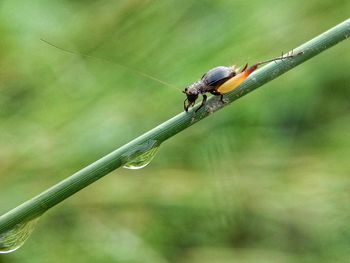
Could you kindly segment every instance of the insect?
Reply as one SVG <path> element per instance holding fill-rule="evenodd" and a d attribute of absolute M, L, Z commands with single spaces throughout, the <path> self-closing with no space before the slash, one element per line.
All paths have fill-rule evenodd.
<path fill-rule="evenodd" d="M 189 108 L 193 107 L 199 95 L 203 97 L 201 105 L 194 111 L 196 112 L 205 105 L 207 98 L 206 93 L 210 93 L 214 95 L 220 96 L 220 101 L 224 103 L 222 95 L 232 91 L 238 87 L 247 79 L 249 75 L 253 72 L 261 65 L 274 61 L 282 60 L 295 57 L 303 52 L 296 53 L 294 55 L 292 51 L 291 55 L 283 56 L 264 61 L 259 62 L 248 68 L 248 64 L 246 64 L 240 72 L 238 68 L 235 65 L 231 66 L 219 66 L 209 70 L 208 72 L 203 75 L 201 79 L 186 87 L 182 92 L 187 96 L 184 102 L 184 110 L 188 113 Z"/>
<path fill-rule="evenodd" d="M 188 113 L 189 108 L 194 106 L 199 95 L 202 95 L 203 99 L 201 105 L 194 111 L 196 112 L 205 105 L 207 98 L 206 92 L 215 95 L 220 96 L 220 102 L 225 103 L 222 95 L 232 91 L 241 85 L 248 77 L 254 71 L 261 65 L 274 61 L 282 60 L 294 57 L 303 53 L 303 51 L 293 55 L 293 50 L 290 55 L 282 56 L 268 60 L 259 62 L 248 68 L 248 64 L 247 63 L 239 73 L 239 69 L 235 65 L 231 66 L 219 66 L 209 70 L 208 72 L 203 75 L 201 79 L 186 87 L 182 92 L 186 94 L 186 98 L 184 101 L 184 110 Z M 40 40 L 45 43 L 62 51 L 73 54 L 96 59 L 102 60 L 106 62 L 111 63 L 147 78 L 167 86 L 174 87 L 174 86 L 162 80 L 143 72 L 113 61 L 83 54 L 59 47 L 43 39 Z"/>

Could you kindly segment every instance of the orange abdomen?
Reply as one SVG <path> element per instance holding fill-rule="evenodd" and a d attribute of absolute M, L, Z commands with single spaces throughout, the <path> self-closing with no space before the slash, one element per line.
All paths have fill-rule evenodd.
<path fill-rule="evenodd" d="M 224 94 L 232 91 L 240 86 L 248 77 L 251 73 L 257 69 L 257 65 L 253 65 L 253 66 L 236 75 L 236 76 L 228 80 L 218 87 L 217 90 L 220 94 Z"/>

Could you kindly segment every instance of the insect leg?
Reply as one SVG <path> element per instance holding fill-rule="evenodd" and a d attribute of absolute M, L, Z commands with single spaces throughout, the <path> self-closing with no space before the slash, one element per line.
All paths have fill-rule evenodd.
<path fill-rule="evenodd" d="M 211 90 L 213 91 L 210 91 L 210 93 L 217 96 L 221 95 L 221 93 L 215 90 Z"/>
<path fill-rule="evenodd" d="M 223 94 L 215 90 L 210 91 L 211 94 L 218 96 L 220 96 L 220 103 L 221 101 L 224 105 L 225 101 L 223 99 Z"/>
<path fill-rule="evenodd" d="M 207 98 L 207 97 L 204 93 L 203 95 L 203 99 L 201 105 L 194 111 L 196 112 L 205 105 Z"/>
<path fill-rule="evenodd" d="M 186 105 L 186 101 L 188 100 L 187 97 L 184 101 L 184 109 L 187 113 L 188 111 L 189 105 Z"/>
<path fill-rule="evenodd" d="M 248 65 L 248 63 L 243 67 L 244 68 L 240 71 L 243 72 L 247 69 Z"/>
<path fill-rule="evenodd" d="M 304 52 L 302 51 L 295 54 L 294 55 L 294 50 L 291 50 L 293 51 L 287 53 L 285 56 L 283 52 L 282 51 L 282 55 L 279 57 L 268 60 L 263 61 L 259 62 L 254 65 L 253 64 L 253 68 L 255 65 L 256 67 L 270 62 L 275 61 L 275 62 L 277 61 L 286 59 L 293 58 L 300 55 L 304 54 Z"/>

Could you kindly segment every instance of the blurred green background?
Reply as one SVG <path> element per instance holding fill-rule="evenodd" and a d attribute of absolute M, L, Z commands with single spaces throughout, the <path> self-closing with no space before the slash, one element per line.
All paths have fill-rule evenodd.
<path fill-rule="evenodd" d="M 34 233 L 22 248 L 14 253 L 0 256 L 0 263 L 35 262 L 177 262 L 181 263 L 234 262 L 350 262 L 350 164 L 350 106 L 349 43 L 343 42 L 268 84 L 164 143 L 152 163 L 142 170 L 118 170 L 80 192 L 48 212 L 40 220 Z M 346 0 L 326 1 L 231 1 L 227 0 L 209 1 L 87 1 L 1 0 L 0 6 L 0 210 L 2 214 L 151 128 L 182 111 L 183 94 L 125 69 L 104 61 L 65 53 L 42 42 L 43 38 L 61 47 L 123 64 L 159 78 L 181 88 L 196 80 L 209 69 L 217 65 L 244 64 L 272 58 L 292 49 L 348 18 L 350 2 Z"/>

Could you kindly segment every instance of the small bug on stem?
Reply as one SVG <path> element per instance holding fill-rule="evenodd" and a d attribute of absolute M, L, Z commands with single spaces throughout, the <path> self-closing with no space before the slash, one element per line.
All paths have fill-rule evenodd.
<path fill-rule="evenodd" d="M 196 112 L 205 105 L 207 98 L 206 93 L 210 93 L 214 95 L 220 96 L 220 101 L 224 103 L 222 95 L 232 91 L 238 87 L 247 79 L 249 75 L 253 72 L 261 65 L 274 61 L 282 60 L 292 58 L 303 53 L 300 52 L 294 55 L 292 51 L 291 54 L 284 56 L 282 53 L 282 56 L 268 60 L 259 62 L 248 68 L 248 64 L 247 63 L 239 73 L 238 67 L 237 69 L 235 65 L 227 67 L 228 66 L 221 66 L 213 68 L 203 75 L 201 79 L 195 82 L 187 87 L 182 91 L 187 97 L 184 101 L 184 110 L 188 113 L 189 108 L 194 106 L 195 102 L 200 94 L 203 98 L 201 105 L 194 111 Z"/>
<path fill-rule="evenodd" d="M 261 65 L 271 62 L 296 57 L 304 52 L 299 52 L 293 55 L 293 51 L 285 56 L 283 54 L 279 57 L 264 61 L 259 62 L 248 68 L 248 64 L 245 65 L 243 69 L 239 72 L 239 68 L 234 65 L 229 67 L 225 66 L 221 66 L 213 68 L 203 75 L 201 79 L 185 88 L 182 92 L 186 94 L 187 97 L 184 101 L 184 110 L 188 113 L 189 108 L 193 107 L 199 95 L 202 95 L 203 99 L 201 105 L 194 111 L 196 112 L 205 105 L 207 98 L 206 92 L 215 95 L 220 96 L 220 101 L 224 104 L 223 95 L 232 91 L 241 85 L 248 77 L 254 71 Z M 160 83 L 164 85 L 174 87 L 174 86 L 151 75 L 116 62 L 96 57 L 89 55 L 83 54 L 59 47 L 43 39 L 40 40 L 45 43 L 62 51 L 76 55 L 80 55 L 88 58 L 92 58 L 102 60 L 106 62 L 111 63 L 147 78 Z"/>

